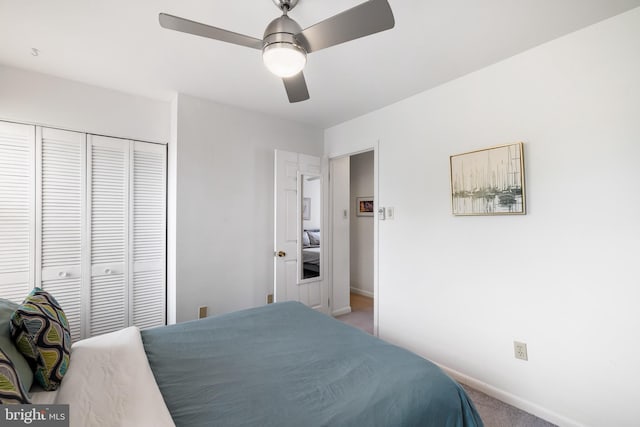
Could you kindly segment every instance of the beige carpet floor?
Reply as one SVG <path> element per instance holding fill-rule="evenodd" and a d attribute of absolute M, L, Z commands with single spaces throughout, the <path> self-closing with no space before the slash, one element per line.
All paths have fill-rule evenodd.
<path fill-rule="evenodd" d="M 554 427 L 555 425 L 489 396 L 462 383 L 463 388 L 464 388 L 476 407 L 486 427 Z M 351 296 L 351 313 L 336 317 L 337 319 L 373 335 L 373 299 L 352 293 Z"/>
<path fill-rule="evenodd" d="M 336 318 L 342 321 L 366 332 L 373 335 L 373 300 L 374 299 L 352 293 L 350 303 L 352 312 L 338 317 Z"/>

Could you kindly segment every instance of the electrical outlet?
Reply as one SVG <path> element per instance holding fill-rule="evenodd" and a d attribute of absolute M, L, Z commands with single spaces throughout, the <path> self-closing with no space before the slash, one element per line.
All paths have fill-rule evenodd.
<path fill-rule="evenodd" d="M 202 306 L 198 308 L 198 319 L 202 319 L 207 317 L 207 306 Z"/>
<path fill-rule="evenodd" d="M 269 294 L 268 296 L 267 294 L 267 304 L 272 304 L 274 299 L 274 298 L 273 294 Z"/>
<path fill-rule="evenodd" d="M 514 341 L 514 352 L 515 358 L 527 361 L 528 360 L 527 347 L 526 343 L 525 343 Z"/>

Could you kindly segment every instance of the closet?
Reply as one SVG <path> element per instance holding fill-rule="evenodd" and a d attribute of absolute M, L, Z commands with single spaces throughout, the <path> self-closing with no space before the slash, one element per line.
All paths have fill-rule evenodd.
<path fill-rule="evenodd" d="M 166 146 L 162 145 L 29 125 L 0 122 L 0 296 L 20 302 L 33 286 L 40 286 L 54 295 L 66 313 L 74 340 L 109 332 L 131 325 L 144 328 L 165 324 L 166 300 Z"/>

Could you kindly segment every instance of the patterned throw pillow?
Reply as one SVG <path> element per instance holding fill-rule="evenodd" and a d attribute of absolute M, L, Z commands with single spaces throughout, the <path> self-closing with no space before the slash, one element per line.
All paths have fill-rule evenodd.
<path fill-rule="evenodd" d="M 71 341 L 69 328 L 66 317 L 62 309 L 55 299 L 48 293 L 39 288 L 35 288 L 14 313 L 11 319 L 11 335 L 17 347 L 33 368 L 35 378 L 45 390 L 49 391 L 57 389 L 69 366 Z"/>
<path fill-rule="evenodd" d="M 27 404 L 31 403 L 28 395 L 24 389 L 13 364 L 5 352 L 0 349 L 0 404 Z"/>
<path fill-rule="evenodd" d="M 27 361 L 17 348 L 11 338 L 10 329 L 10 321 L 11 317 L 19 305 L 9 300 L 0 298 L 0 348 L 11 361 L 16 371 L 25 390 L 29 390 L 33 382 L 33 372 Z"/>

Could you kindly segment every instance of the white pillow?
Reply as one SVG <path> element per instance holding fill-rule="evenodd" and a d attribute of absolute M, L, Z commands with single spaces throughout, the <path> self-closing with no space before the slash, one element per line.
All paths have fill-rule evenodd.
<path fill-rule="evenodd" d="M 58 390 L 55 404 L 69 404 L 71 427 L 97 427 L 108 426 L 131 427 L 175 427 L 149 365 L 138 327 L 129 327 L 118 331 L 78 341 L 72 345 L 70 366 Z"/>
<path fill-rule="evenodd" d="M 312 246 L 319 246 L 320 244 L 320 233 L 319 231 L 317 232 L 308 231 L 308 233 L 311 247 Z"/>

